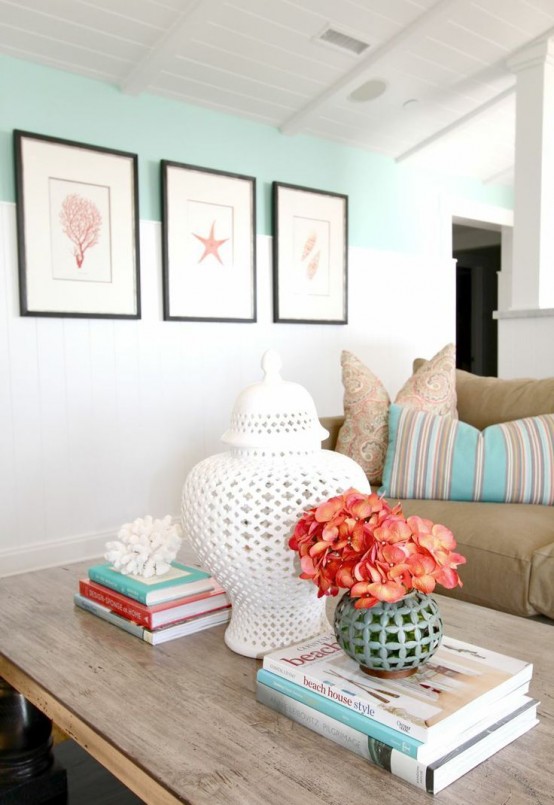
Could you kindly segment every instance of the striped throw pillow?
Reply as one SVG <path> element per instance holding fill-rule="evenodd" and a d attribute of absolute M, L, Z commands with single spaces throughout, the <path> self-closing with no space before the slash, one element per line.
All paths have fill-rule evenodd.
<path fill-rule="evenodd" d="M 463 422 L 393 404 L 389 411 L 389 438 L 382 485 L 380 492 L 389 497 L 410 499 L 430 499 L 525 503 L 554 505 L 554 413 L 489 426 L 483 432 Z"/>

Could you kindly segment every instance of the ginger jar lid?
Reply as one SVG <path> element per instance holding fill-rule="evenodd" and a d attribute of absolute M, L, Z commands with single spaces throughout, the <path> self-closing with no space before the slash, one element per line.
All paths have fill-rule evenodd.
<path fill-rule="evenodd" d="M 268 350 L 263 355 L 261 365 L 264 375 L 263 380 L 247 387 L 239 394 L 232 412 L 230 427 L 222 436 L 222 442 L 238 448 L 262 448 L 292 452 L 320 449 L 322 440 L 328 436 L 328 432 L 321 426 L 313 399 L 306 389 L 299 384 L 282 380 L 280 372 L 282 364 L 279 354 L 274 350 Z"/>

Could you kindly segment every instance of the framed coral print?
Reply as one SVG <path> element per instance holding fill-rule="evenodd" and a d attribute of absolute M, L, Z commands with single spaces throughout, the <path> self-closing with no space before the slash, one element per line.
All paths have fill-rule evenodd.
<path fill-rule="evenodd" d="M 21 315 L 102 318 L 140 318 L 140 276 L 138 210 L 138 159 L 133 154 L 22 131 L 14 131 L 20 306 Z"/>
<path fill-rule="evenodd" d="M 162 231 L 164 310 L 164 320 L 201 321 L 254 322 L 256 317 L 255 189 L 255 178 L 163 160 L 162 165 Z"/>
<path fill-rule="evenodd" d="M 275 322 L 337 324 L 347 324 L 347 252 L 348 196 L 273 181 L 273 298 Z"/>

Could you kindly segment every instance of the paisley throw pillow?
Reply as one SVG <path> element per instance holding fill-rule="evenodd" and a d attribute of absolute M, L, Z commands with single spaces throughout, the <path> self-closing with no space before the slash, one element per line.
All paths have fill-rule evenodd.
<path fill-rule="evenodd" d="M 380 379 L 352 353 L 344 350 L 341 355 L 342 379 L 344 390 L 344 408 L 345 420 L 338 434 L 336 450 L 348 456 L 360 464 L 372 486 L 380 485 L 388 444 L 388 419 L 391 400 L 388 393 Z M 398 393 L 394 402 L 434 414 L 456 416 L 455 363 L 455 345 L 449 344 L 423 365 L 409 378 Z"/>
<path fill-rule="evenodd" d="M 429 362 L 424 362 L 402 387 L 395 398 L 394 403 L 437 415 L 448 415 L 457 418 L 457 410 L 455 360 L 455 348 L 453 344 L 449 344 L 442 349 Z"/>

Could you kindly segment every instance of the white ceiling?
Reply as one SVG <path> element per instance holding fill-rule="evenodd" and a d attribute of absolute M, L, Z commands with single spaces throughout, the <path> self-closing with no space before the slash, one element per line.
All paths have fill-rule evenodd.
<path fill-rule="evenodd" d="M 508 58 L 532 40 L 554 33 L 554 0 L 0 0 L 0 52 L 112 83 L 129 93 L 148 92 L 242 116 L 274 127 L 291 136 L 307 134 L 378 152 L 407 164 L 428 165 L 478 177 L 487 182 L 511 183 L 514 154 L 515 78 L 506 65 Z M 359 55 L 317 40 L 328 26 L 370 45 Z M 386 81 L 385 93 L 369 103 L 349 100 L 350 93 L 370 79 Z"/>

